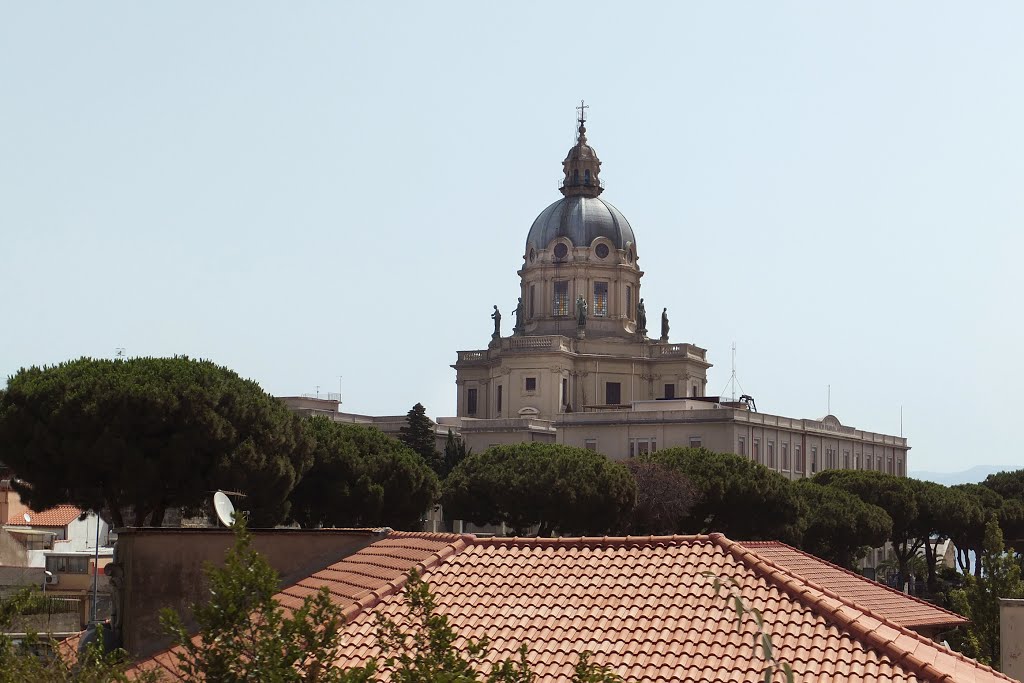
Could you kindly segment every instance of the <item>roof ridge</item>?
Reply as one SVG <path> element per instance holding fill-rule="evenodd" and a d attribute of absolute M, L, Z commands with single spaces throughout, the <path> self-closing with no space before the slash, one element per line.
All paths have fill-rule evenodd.
<path fill-rule="evenodd" d="M 552 545 L 565 546 L 638 546 L 649 545 L 653 543 L 670 543 L 675 544 L 707 541 L 711 538 L 707 535 L 694 534 L 696 535 L 634 536 L 593 536 L 523 537 L 515 536 L 507 537 L 495 536 L 482 538 L 473 536 L 475 545 L 485 545 L 548 546 Z"/>
<path fill-rule="evenodd" d="M 923 605 L 946 613 L 966 623 L 971 621 L 963 616 L 932 603 L 926 601 L 910 594 L 904 593 L 883 583 L 869 579 L 858 573 L 819 557 L 780 541 L 763 541 L 745 542 L 735 541 L 745 547 L 776 547 L 784 547 L 820 562 L 830 567 L 841 571 L 849 575 L 871 583 L 890 592 Z M 767 558 L 762 558 L 770 562 Z"/>
<path fill-rule="evenodd" d="M 422 575 L 441 564 L 449 558 L 460 553 L 475 542 L 475 537 L 470 534 L 443 534 L 431 532 L 397 532 L 393 531 L 380 539 L 382 540 L 395 537 L 400 538 L 446 537 L 451 539 L 450 543 L 429 555 L 413 567 Z M 401 590 L 408 581 L 409 573 L 403 573 L 397 578 L 387 582 L 380 588 L 370 591 L 345 608 L 342 613 L 346 622 L 350 622 L 361 613 L 374 607 L 387 598 Z"/>
<path fill-rule="evenodd" d="M 801 590 L 786 578 L 797 578 L 809 589 L 816 591 L 846 607 L 878 621 L 902 635 L 908 636 L 958 660 L 974 665 L 1009 681 L 1015 680 L 983 664 L 949 648 L 941 648 L 939 644 L 876 613 L 862 607 L 813 581 L 797 576 L 792 572 L 719 533 L 712 533 L 711 538 L 727 552 L 753 570 L 760 573 L 774 585 L 817 612 L 828 621 L 838 621 L 844 628 L 857 634 L 876 647 L 894 662 L 904 663 L 918 673 L 937 681 L 957 681 L 952 674 L 943 672 L 933 665 L 924 661 L 908 651 L 890 647 L 896 638 L 887 639 L 877 632 L 877 627 L 869 629 L 856 618 L 823 604 L 821 598 L 810 595 L 808 590 Z"/>

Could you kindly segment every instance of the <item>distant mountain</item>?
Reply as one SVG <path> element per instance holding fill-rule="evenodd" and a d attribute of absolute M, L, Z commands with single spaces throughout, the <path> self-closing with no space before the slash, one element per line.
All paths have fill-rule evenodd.
<path fill-rule="evenodd" d="M 945 485 L 951 485 L 965 483 L 980 483 L 990 474 L 1005 471 L 1019 469 L 1011 466 L 979 465 L 960 472 L 945 472 L 911 471 L 907 472 L 909 477 L 933 482 Z"/>

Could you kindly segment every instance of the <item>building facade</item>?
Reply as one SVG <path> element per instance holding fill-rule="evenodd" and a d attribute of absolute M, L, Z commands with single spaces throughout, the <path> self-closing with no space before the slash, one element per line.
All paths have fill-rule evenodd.
<path fill-rule="evenodd" d="M 437 420 L 441 426 L 454 428 L 476 452 L 496 444 L 534 440 L 590 448 L 618 460 L 672 446 L 702 446 L 715 451 L 738 453 L 795 479 L 826 469 L 864 469 L 906 475 L 908 447 L 906 438 L 856 429 L 829 415 L 819 419 L 802 419 L 757 413 L 749 396 L 740 401 L 707 396 L 707 351 L 696 344 L 671 341 L 667 307 L 649 317 L 643 295 L 637 238 L 625 215 L 601 197 L 605 189 L 600 177 L 601 162 L 587 138 L 585 122 L 581 116 L 577 139 L 562 163 L 561 198 L 544 209 L 531 224 L 523 250 L 519 297 L 511 333 L 503 336 L 497 307 L 494 332 L 487 348 L 459 351 L 456 359 L 457 415 Z"/>

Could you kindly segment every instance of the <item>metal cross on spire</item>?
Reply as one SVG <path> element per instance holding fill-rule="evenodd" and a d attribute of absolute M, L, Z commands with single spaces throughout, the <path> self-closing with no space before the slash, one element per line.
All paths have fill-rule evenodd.
<path fill-rule="evenodd" d="M 581 126 L 585 123 L 586 119 L 586 111 L 589 107 L 589 105 L 585 105 L 584 101 L 582 99 L 580 106 L 576 107 L 577 111 L 579 111 L 579 116 L 578 120 Z"/>

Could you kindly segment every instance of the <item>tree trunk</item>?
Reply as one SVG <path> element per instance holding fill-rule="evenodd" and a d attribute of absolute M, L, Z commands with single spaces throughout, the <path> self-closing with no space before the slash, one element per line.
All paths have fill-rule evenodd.
<path fill-rule="evenodd" d="M 935 548 L 932 544 L 930 536 L 924 543 L 925 551 L 925 557 L 927 569 L 927 585 L 929 592 L 936 592 L 937 586 L 936 566 L 937 562 Z"/>

